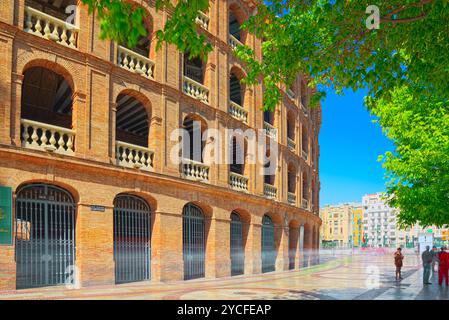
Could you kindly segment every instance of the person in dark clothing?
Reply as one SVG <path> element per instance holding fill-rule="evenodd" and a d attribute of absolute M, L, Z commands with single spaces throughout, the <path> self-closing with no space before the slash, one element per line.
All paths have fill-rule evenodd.
<path fill-rule="evenodd" d="M 402 249 L 400 248 L 398 248 L 396 252 L 394 254 L 394 258 L 396 269 L 396 281 L 401 280 L 403 279 L 401 275 L 401 270 L 403 265 L 403 261 L 404 257 L 402 253 Z"/>

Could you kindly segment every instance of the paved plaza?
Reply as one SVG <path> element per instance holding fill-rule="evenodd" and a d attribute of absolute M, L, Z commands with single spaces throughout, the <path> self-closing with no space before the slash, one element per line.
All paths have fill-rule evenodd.
<path fill-rule="evenodd" d="M 196 299 L 200 300 L 219 299 L 262 299 L 339 300 L 343 299 L 362 300 L 449 300 L 449 290 L 445 287 L 438 287 L 436 274 L 431 280 L 433 284 L 429 286 L 422 286 L 422 271 L 419 256 L 413 252 L 406 252 L 403 271 L 404 279 L 400 282 L 395 282 L 392 252 L 385 253 L 374 251 L 363 252 L 341 251 L 321 252 L 321 264 L 306 268 L 299 271 L 290 271 L 248 276 L 240 276 L 215 280 L 195 280 L 183 282 L 157 283 L 151 282 L 104 287 L 93 287 L 80 289 L 50 288 L 1 292 L 0 299 L 168 299 L 172 300 L 181 299 Z"/>

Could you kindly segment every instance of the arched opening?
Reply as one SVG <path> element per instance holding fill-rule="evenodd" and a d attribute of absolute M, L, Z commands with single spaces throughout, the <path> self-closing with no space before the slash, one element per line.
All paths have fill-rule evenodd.
<path fill-rule="evenodd" d="M 264 122 L 270 124 L 268 125 L 274 126 L 274 112 L 270 111 L 264 111 Z"/>
<path fill-rule="evenodd" d="M 307 107 L 307 87 L 305 82 L 303 80 L 301 83 L 301 102 L 303 106 L 303 107 Z"/>
<path fill-rule="evenodd" d="M 151 276 L 151 209 L 147 202 L 141 198 L 130 194 L 119 194 L 114 200 L 114 241 L 115 281 L 117 284 L 149 280 Z"/>
<path fill-rule="evenodd" d="M 236 16 L 233 11 L 230 11 L 229 16 L 229 33 L 235 38 L 240 41 L 242 40 L 240 28 L 240 24 Z"/>
<path fill-rule="evenodd" d="M 183 58 L 184 63 L 183 72 L 184 76 L 202 85 L 204 85 L 205 75 L 205 69 L 203 60 L 199 57 L 188 58 L 190 54 L 191 53 L 188 52 L 184 53 L 184 60 Z"/>
<path fill-rule="evenodd" d="M 71 276 L 75 263 L 75 220 L 76 208 L 73 196 L 66 190 L 56 186 L 47 184 L 31 184 L 20 187 L 17 191 L 16 202 L 16 228 L 15 233 L 16 237 L 15 248 L 16 270 L 16 285 L 17 289 L 74 284 L 75 279 Z"/>
<path fill-rule="evenodd" d="M 243 222 L 240 216 L 240 214 L 236 211 L 231 212 L 230 233 L 230 245 L 231 267 L 231 276 L 240 275 L 244 273 L 244 245 L 243 236 L 244 238 Z"/>
<path fill-rule="evenodd" d="M 308 209 L 309 207 L 309 185 L 308 176 L 307 172 L 304 171 L 302 177 L 302 205 L 303 209 Z"/>
<path fill-rule="evenodd" d="M 24 73 L 24 77 L 22 87 L 21 118 L 21 136 L 23 146 L 38 149 L 68 154 L 72 154 L 75 149 L 74 142 L 75 136 L 72 130 L 72 110 L 73 102 L 72 97 L 73 93 L 72 88 L 67 80 L 61 75 L 49 69 L 41 67 L 30 67 Z"/>
<path fill-rule="evenodd" d="M 231 71 L 229 87 L 230 85 L 230 98 L 231 102 L 232 102 L 242 107 L 243 107 L 244 103 L 243 100 L 244 96 L 243 92 L 243 88 L 241 84 L 240 79 L 232 72 Z"/>
<path fill-rule="evenodd" d="M 188 280 L 193 279 L 205 277 L 205 248 L 206 244 L 205 235 L 205 216 L 200 207 L 192 203 L 189 203 L 183 207 L 183 251 L 184 273 L 184 280 Z"/>
<path fill-rule="evenodd" d="M 189 159 L 198 162 L 203 162 L 204 158 L 203 152 L 205 147 L 205 141 L 203 141 L 203 133 L 207 130 L 207 126 L 206 122 L 202 118 L 191 115 L 187 115 L 184 119 L 183 124 L 184 134 L 187 136 L 183 136 L 183 148 L 182 150 L 184 159 Z"/>
<path fill-rule="evenodd" d="M 262 273 L 269 272 L 276 270 L 275 269 L 276 256 L 277 254 L 275 244 L 275 229 L 273 221 L 269 215 L 264 215 L 262 222 L 262 235 L 261 239 L 262 257 Z"/>
<path fill-rule="evenodd" d="M 264 183 L 269 185 L 274 186 L 275 182 L 275 165 L 272 160 L 271 158 L 271 154 L 270 149 L 267 148 L 266 153 L 266 160 L 267 160 L 264 164 Z"/>
<path fill-rule="evenodd" d="M 138 168 L 146 170 L 152 170 L 154 153 L 148 149 L 149 125 L 149 115 L 147 109 L 141 100 L 129 94 L 122 93 L 117 97 L 116 128 L 116 136 L 117 164 L 123 166 L 133 168 Z"/>
<path fill-rule="evenodd" d="M 307 222 L 304 226 L 304 238 L 303 236 L 304 242 L 304 246 L 302 257 L 302 267 L 306 267 L 310 266 L 311 262 L 312 252 L 312 227 Z"/>
<path fill-rule="evenodd" d="M 288 174 L 287 178 L 288 190 L 288 203 L 292 205 L 296 205 L 296 168 L 291 162 L 288 166 Z"/>
<path fill-rule="evenodd" d="M 235 136 L 233 136 L 230 148 L 231 153 L 230 162 L 231 160 L 230 167 L 230 171 L 234 173 L 236 173 L 240 175 L 244 175 L 245 167 L 246 145 L 246 140 L 239 139 Z"/>
<path fill-rule="evenodd" d="M 305 160 L 307 160 L 309 151 L 309 144 L 308 129 L 303 124 L 302 129 L 302 144 L 301 142 L 302 148 L 302 155 Z"/>
<path fill-rule="evenodd" d="M 246 32 L 240 28 L 246 19 L 246 13 L 242 9 L 242 8 L 235 3 L 232 3 L 229 8 L 228 26 L 229 30 L 229 41 L 232 48 L 239 44 L 245 44 L 247 35 L 247 32 Z"/>
<path fill-rule="evenodd" d="M 148 147 L 149 123 L 148 113 L 143 102 L 130 95 L 121 93 L 116 100 L 117 105 L 116 122 L 116 140 L 119 141 L 144 147 Z"/>
<path fill-rule="evenodd" d="M 295 138 L 295 117 L 292 111 L 289 111 L 287 114 L 287 136 L 294 144 Z"/>

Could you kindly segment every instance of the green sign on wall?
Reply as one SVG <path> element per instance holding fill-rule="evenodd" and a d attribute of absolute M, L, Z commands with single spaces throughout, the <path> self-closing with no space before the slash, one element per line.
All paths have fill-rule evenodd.
<path fill-rule="evenodd" d="M 12 245 L 12 189 L 9 187 L 0 186 L 0 245 Z"/>

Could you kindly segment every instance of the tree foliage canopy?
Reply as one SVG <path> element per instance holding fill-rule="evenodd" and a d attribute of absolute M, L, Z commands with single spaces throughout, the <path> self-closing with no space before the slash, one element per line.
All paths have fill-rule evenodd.
<path fill-rule="evenodd" d="M 264 109 L 273 110 L 281 96 L 278 86 L 282 83 L 290 86 L 299 72 L 310 78 L 309 86 L 319 89 L 312 98 L 312 106 L 324 97 L 325 86 L 341 92 L 343 88 L 369 88 L 366 105 L 381 118 L 379 122 L 388 136 L 396 142 L 397 151 L 386 155 L 384 165 L 389 173 L 388 191 L 395 196 L 391 203 L 402 210 L 401 216 L 404 223 L 449 223 L 449 196 L 447 187 L 449 151 L 447 147 L 448 132 L 447 103 L 449 95 L 449 0 L 377 0 L 375 4 L 379 9 L 379 29 L 370 29 L 366 26 L 373 21 L 372 12 L 366 10 L 370 3 L 358 0 L 273 0 L 269 1 L 257 1 L 257 8 L 242 27 L 262 40 L 262 61 L 257 60 L 251 47 L 237 46 L 236 55 L 245 63 L 247 71 L 245 83 L 256 83 L 262 80 L 264 87 Z M 165 9 L 170 17 L 162 29 L 154 32 L 159 47 L 165 42 L 177 46 L 181 51 L 205 58 L 212 49 L 205 35 L 194 21 L 199 11 L 208 12 L 209 0 L 187 0 L 181 1 L 155 0 L 157 10 Z M 150 18 L 139 6 L 120 0 L 82 0 L 101 20 L 102 36 L 134 47 L 141 36 L 147 36 L 147 31 L 142 25 L 142 21 Z"/>

